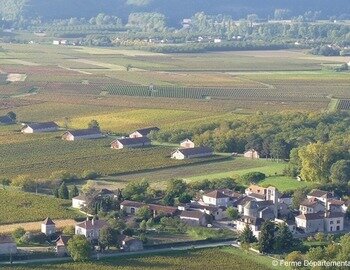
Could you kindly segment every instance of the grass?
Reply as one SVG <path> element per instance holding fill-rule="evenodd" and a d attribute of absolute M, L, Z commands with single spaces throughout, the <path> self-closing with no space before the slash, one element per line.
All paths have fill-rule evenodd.
<path fill-rule="evenodd" d="M 305 181 L 301 182 L 296 180 L 296 179 L 286 176 L 271 176 L 259 183 L 260 185 L 264 187 L 273 186 L 277 188 L 281 191 L 283 192 L 297 189 L 302 188 L 306 188 L 311 187 L 315 184 L 314 183 L 306 182 Z"/>
<path fill-rule="evenodd" d="M 76 270 L 80 269 L 101 270 L 134 270 L 138 269 L 149 270 L 159 270 L 163 269 L 174 270 L 186 269 L 191 270 L 201 270 L 204 266 L 208 269 L 225 269 L 236 270 L 243 269 L 247 270 L 256 269 L 262 270 L 283 269 L 280 267 L 272 267 L 272 259 L 254 254 L 246 253 L 238 249 L 230 247 L 226 247 L 224 248 L 217 248 L 187 251 L 183 251 L 168 253 L 163 253 L 158 255 L 130 256 L 123 258 L 108 259 L 97 262 L 77 263 L 50 264 L 7 267 L 1 268 L 4 270 L 24 270 L 31 269 L 42 270 L 50 269 L 54 270 L 58 269 L 63 270 Z"/>
<path fill-rule="evenodd" d="M 1 207 L 0 224 L 8 224 L 35 221 L 41 221 L 48 217 L 55 219 L 71 219 L 81 216 L 75 210 L 70 209 L 71 201 L 58 199 L 49 196 L 32 194 L 10 189 L 12 190 L 0 190 L 0 203 Z"/>

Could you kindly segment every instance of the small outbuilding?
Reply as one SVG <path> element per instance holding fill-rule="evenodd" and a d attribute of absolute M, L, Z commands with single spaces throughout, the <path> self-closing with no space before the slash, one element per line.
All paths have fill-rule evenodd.
<path fill-rule="evenodd" d="M 181 148 L 193 148 L 195 147 L 195 143 L 189 139 L 187 139 L 183 140 L 180 144 Z"/>
<path fill-rule="evenodd" d="M 97 128 L 94 128 L 90 129 L 85 129 L 72 131 L 68 131 L 63 134 L 62 137 L 63 140 L 71 141 L 89 139 L 95 139 L 102 138 L 103 136 L 102 132 Z"/>
<path fill-rule="evenodd" d="M 41 225 L 41 232 L 48 236 L 53 234 L 56 233 L 56 226 L 54 222 L 53 222 L 51 218 L 47 217 L 43 222 Z"/>
<path fill-rule="evenodd" d="M 153 131 L 157 131 L 161 130 L 157 127 L 150 127 L 148 128 L 141 129 L 134 131 L 136 132 L 131 133 L 129 137 L 131 138 L 135 138 L 146 137 Z"/>

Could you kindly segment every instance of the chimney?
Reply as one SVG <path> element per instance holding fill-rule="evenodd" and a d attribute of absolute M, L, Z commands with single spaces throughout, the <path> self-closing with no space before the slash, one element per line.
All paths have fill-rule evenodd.
<path fill-rule="evenodd" d="M 91 223 L 93 227 L 95 224 L 95 218 L 92 218 Z"/>

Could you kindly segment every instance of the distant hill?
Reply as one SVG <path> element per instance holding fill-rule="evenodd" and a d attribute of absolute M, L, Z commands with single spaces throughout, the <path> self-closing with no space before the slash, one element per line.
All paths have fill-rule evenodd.
<path fill-rule="evenodd" d="M 102 12 L 121 17 L 125 20 L 131 12 L 146 11 L 159 12 L 165 14 L 171 24 L 176 24 L 183 18 L 188 17 L 197 12 L 202 11 L 211 14 L 218 14 L 220 13 L 230 15 L 236 18 L 241 18 L 251 13 L 257 13 L 262 19 L 272 15 L 275 9 L 289 9 L 292 15 L 299 15 L 309 11 L 321 11 L 321 17 L 326 18 L 333 16 L 350 16 L 350 9 L 349 0 L 248 0 L 148 0 L 0 0 L 0 16 L 6 19 L 42 17 L 44 19 L 55 19 L 75 17 L 83 17 L 90 18 L 98 13 Z"/>

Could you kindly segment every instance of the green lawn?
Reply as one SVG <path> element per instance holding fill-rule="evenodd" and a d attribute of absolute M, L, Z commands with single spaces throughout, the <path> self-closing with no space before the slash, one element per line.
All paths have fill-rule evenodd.
<path fill-rule="evenodd" d="M 277 187 L 280 191 L 284 192 L 285 191 L 293 190 L 306 187 L 311 187 L 315 184 L 314 183 L 306 182 L 300 182 L 293 178 L 285 176 L 272 176 L 259 183 L 260 185 L 264 187 L 273 186 Z"/>
<path fill-rule="evenodd" d="M 272 267 L 272 259 L 251 253 L 246 253 L 243 251 L 229 246 L 224 248 L 217 248 L 167 253 L 163 253 L 158 255 L 130 256 L 122 258 L 108 259 L 97 262 L 77 263 L 70 263 L 43 265 L 14 266 L 12 267 L 2 267 L 3 270 L 27 270 L 31 269 L 40 270 L 78 270 L 82 269 L 97 270 L 163 270 L 192 270 L 213 269 L 222 270 L 226 269 L 233 270 L 282 270 L 282 267 Z"/>

